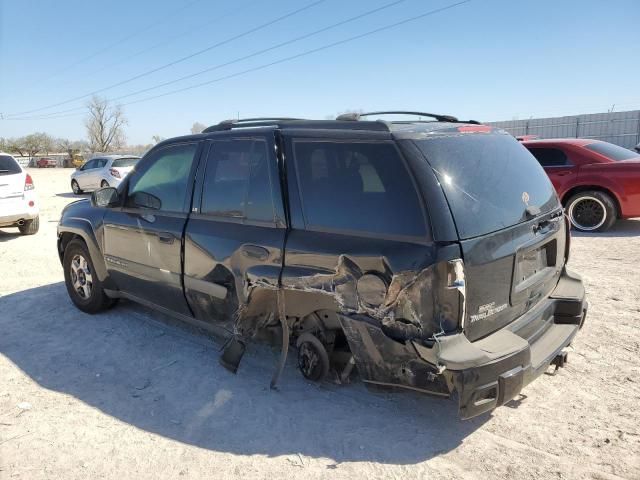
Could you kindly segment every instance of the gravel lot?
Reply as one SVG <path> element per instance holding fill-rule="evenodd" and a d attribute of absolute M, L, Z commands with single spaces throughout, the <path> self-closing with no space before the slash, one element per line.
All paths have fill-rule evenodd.
<path fill-rule="evenodd" d="M 277 360 L 277 351 L 251 347 L 236 377 L 217 365 L 219 344 L 202 334 L 126 301 L 107 313 L 89 317 L 73 307 L 67 296 L 55 247 L 57 219 L 63 206 L 74 199 L 69 186 L 70 169 L 31 170 L 41 202 L 41 231 L 33 237 L 20 237 L 15 229 L 0 229 L 0 479 L 161 478 L 395 478 L 640 479 L 640 329 L 640 221 L 619 222 L 614 230 L 602 235 L 574 235 L 570 266 L 584 276 L 591 308 L 586 325 L 575 341 L 568 365 L 554 376 L 544 375 L 525 389 L 521 398 L 487 416 L 459 422 L 454 402 L 411 394 L 369 394 L 360 382 L 341 387 L 330 384 L 319 386 L 306 383 L 290 361 L 277 392 L 267 388 Z"/>

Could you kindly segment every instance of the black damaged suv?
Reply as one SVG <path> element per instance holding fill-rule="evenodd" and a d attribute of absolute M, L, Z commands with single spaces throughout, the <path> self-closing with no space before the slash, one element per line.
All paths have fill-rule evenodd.
<path fill-rule="evenodd" d="M 87 313 L 99 312 L 122 296 L 226 336 L 229 340 L 220 362 L 235 373 L 248 341 L 256 337 L 281 342 L 282 354 L 272 384 L 282 370 L 289 346 L 296 346 L 300 370 L 308 379 L 346 381 L 354 367 L 367 386 L 378 389 L 404 388 L 442 396 L 457 395 L 462 417 L 469 418 L 508 402 L 549 366 L 563 367 L 568 346 L 584 322 L 587 307 L 582 280 L 565 267 L 569 253 L 569 228 L 554 189 L 537 161 L 509 133 L 471 121 L 462 122 L 451 116 L 409 112 L 340 115 L 337 120 L 255 119 L 222 122 L 198 134 L 163 141 L 146 154 L 118 189 L 106 188 L 65 208 L 58 229 L 58 249 L 69 295 L 76 306 Z M 363 118 L 389 113 L 417 114 L 416 121 L 367 121 Z"/>

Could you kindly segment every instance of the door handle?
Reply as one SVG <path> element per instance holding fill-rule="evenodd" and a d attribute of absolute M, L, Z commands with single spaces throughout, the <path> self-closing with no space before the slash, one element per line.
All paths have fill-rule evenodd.
<path fill-rule="evenodd" d="M 245 245 L 241 247 L 242 254 L 246 257 L 261 260 L 266 260 L 269 256 L 269 251 L 265 248 L 259 246 L 251 245 Z"/>
<path fill-rule="evenodd" d="M 560 176 L 566 176 L 571 174 L 571 172 L 570 171 L 567 171 L 563 172 L 559 172 L 555 175 Z"/>
<path fill-rule="evenodd" d="M 175 236 L 173 234 L 166 232 L 162 232 L 157 234 L 159 239 L 159 242 L 165 244 L 173 244 L 175 240 Z"/>

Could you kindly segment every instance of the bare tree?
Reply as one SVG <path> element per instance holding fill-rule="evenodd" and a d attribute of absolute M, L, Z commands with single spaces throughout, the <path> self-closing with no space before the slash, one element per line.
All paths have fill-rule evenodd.
<path fill-rule="evenodd" d="M 120 105 L 111 105 L 107 99 L 94 96 L 87 105 L 89 110 L 89 114 L 85 122 L 89 143 L 90 150 L 94 152 L 108 152 L 123 145 L 125 141 L 125 137 L 123 128 L 127 122 Z"/>
<path fill-rule="evenodd" d="M 194 134 L 198 134 L 202 132 L 207 126 L 199 122 L 194 122 L 191 128 L 191 133 Z"/>

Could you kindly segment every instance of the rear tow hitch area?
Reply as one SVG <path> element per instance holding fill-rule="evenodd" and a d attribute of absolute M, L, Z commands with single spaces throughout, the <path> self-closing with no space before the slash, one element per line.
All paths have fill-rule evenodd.
<path fill-rule="evenodd" d="M 568 351 L 564 350 L 563 350 L 555 356 L 550 365 L 554 365 L 555 369 L 550 374 L 554 376 L 557 372 L 559 368 L 564 368 L 565 365 L 568 361 Z"/>

